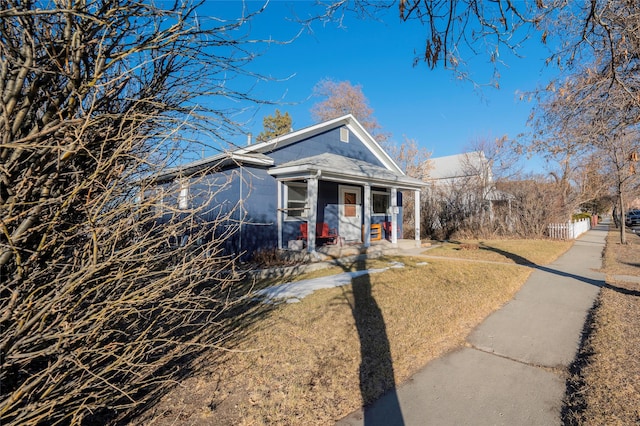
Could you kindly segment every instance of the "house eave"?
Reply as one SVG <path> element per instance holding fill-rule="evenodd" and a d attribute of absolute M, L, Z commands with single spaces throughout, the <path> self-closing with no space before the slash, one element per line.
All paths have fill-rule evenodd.
<path fill-rule="evenodd" d="M 218 169 L 229 167 L 237 167 L 245 164 L 263 167 L 273 166 L 275 160 L 265 155 L 259 154 L 232 152 L 217 155 L 203 160 L 199 160 L 185 165 L 171 168 L 153 178 L 157 182 L 165 182 L 184 177 L 189 177 L 203 170 Z"/>
<path fill-rule="evenodd" d="M 409 190 L 421 190 L 426 184 L 423 182 L 403 175 L 392 178 L 382 178 L 365 174 L 353 173 L 346 173 L 325 168 L 302 166 L 293 166 L 289 167 L 268 169 L 268 173 L 280 180 L 306 179 L 316 177 L 324 180 L 357 184 L 369 184 L 373 186 L 404 189 Z"/>

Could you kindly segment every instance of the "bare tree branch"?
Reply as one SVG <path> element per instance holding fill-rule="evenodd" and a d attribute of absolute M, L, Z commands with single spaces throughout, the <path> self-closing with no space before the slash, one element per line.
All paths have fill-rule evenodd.
<path fill-rule="evenodd" d="M 206 348 L 224 347 L 241 326 L 243 320 L 259 313 L 235 275 L 235 257 L 224 253 L 225 239 L 233 233 L 234 206 L 221 206 L 217 202 L 231 178 L 212 179 L 203 174 L 181 177 L 189 182 L 190 205 L 178 205 L 182 181 L 156 183 L 150 178 L 174 162 L 183 149 L 182 133 L 237 128 L 226 110 L 198 106 L 201 94 L 255 101 L 249 92 L 227 89 L 226 78 L 244 73 L 243 68 L 255 56 L 249 47 L 255 41 L 238 32 L 249 15 L 233 21 L 195 19 L 193 3 L 176 3 L 166 7 L 116 0 L 89 2 L 42 2 L 0 0 L 0 269 L 0 421 L 3 425 L 107 423 L 126 418 L 161 394 L 187 372 L 194 356 Z"/>

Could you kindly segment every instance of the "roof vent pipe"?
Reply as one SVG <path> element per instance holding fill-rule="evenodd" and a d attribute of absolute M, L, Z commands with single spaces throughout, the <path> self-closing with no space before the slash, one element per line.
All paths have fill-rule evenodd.
<path fill-rule="evenodd" d="M 247 145 L 251 145 L 252 143 L 252 133 L 248 133 L 247 136 Z"/>

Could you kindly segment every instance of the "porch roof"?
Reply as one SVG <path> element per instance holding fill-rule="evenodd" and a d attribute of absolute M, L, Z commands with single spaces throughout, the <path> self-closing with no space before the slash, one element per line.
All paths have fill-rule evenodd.
<path fill-rule="evenodd" d="M 268 174 L 283 179 L 305 178 L 313 176 L 319 176 L 323 179 L 344 182 L 367 183 L 378 186 L 418 190 L 425 186 L 425 182 L 364 161 L 329 153 L 327 153 L 291 161 L 269 169 Z"/>

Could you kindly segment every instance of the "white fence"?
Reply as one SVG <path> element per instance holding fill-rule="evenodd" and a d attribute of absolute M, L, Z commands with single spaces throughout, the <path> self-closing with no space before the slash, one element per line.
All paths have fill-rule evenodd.
<path fill-rule="evenodd" d="M 549 238 L 553 239 L 568 240 L 577 238 L 591 228 L 591 220 L 587 218 L 572 222 L 553 224 L 548 224 L 548 234 Z"/>

